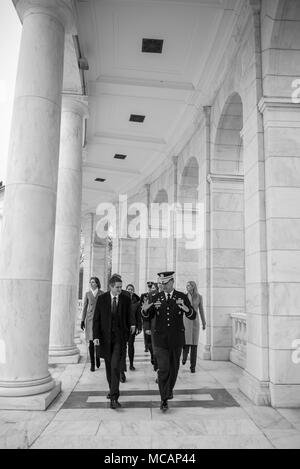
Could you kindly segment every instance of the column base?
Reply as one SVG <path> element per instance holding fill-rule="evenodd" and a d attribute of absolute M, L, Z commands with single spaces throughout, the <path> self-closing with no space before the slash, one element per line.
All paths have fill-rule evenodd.
<path fill-rule="evenodd" d="M 199 344 L 199 356 L 201 360 L 211 360 L 211 357 L 210 346 L 204 346 L 203 344 Z"/>
<path fill-rule="evenodd" d="M 284 408 L 300 408 L 300 384 L 290 384 L 282 385 L 270 383 L 271 405 L 275 408 L 283 407 Z"/>
<path fill-rule="evenodd" d="M 211 360 L 216 361 L 229 361 L 230 357 L 230 353 L 231 347 L 225 347 L 219 346 L 221 347 L 215 346 L 211 346 Z"/>
<path fill-rule="evenodd" d="M 48 363 L 51 364 L 64 364 L 62 363 L 71 364 L 75 364 L 79 362 L 80 356 L 80 352 L 78 348 L 77 348 L 74 343 L 74 346 L 68 347 L 54 347 L 54 346 L 49 348 L 49 354 Z"/>
<path fill-rule="evenodd" d="M 246 356 L 240 351 L 236 349 L 232 349 L 230 352 L 230 361 L 243 369 L 245 369 L 246 365 Z"/>
<path fill-rule="evenodd" d="M 244 370 L 242 378 L 239 381 L 239 388 L 255 405 L 262 406 L 271 406 L 271 400 L 269 382 L 265 381 L 260 381 L 254 377 Z"/>
<path fill-rule="evenodd" d="M 50 391 L 40 394 L 33 395 L 29 396 L 11 397 L 0 397 L 0 410 L 45 410 L 58 395 L 61 391 L 61 381 L 55 381 L 54 387 Z"/>

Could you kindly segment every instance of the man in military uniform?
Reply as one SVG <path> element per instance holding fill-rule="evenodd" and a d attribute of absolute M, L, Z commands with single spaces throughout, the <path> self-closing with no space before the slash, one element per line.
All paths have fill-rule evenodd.
<path fill-rule="evenodd" d="M 195 319 L 196 314 L 188 299 L 187 295 L 174 289 L 174 271 L 158 273 L 159 280 L 163 286 L 163 290 L 151 298 L 151 302 L 146 298 L 142 306 L 142 314 L 145 320 L 151 321 L 155 317 L 155 325 L 153 337 L 156 358 L 158 365 L 158 381 L 161 398 L 161 402 L 160 409 L 165 412 L 168 408 L 168 400 L 173 398 L 173 389 L 175 385 L 178 373 L 182 348 L 185 342 L 185 337 L 183 319 L 184 313 L 189 320 Z"/>

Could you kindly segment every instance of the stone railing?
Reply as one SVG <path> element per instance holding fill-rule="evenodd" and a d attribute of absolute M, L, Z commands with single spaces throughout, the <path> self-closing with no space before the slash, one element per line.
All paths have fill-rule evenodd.
<path fill-rule="evenodd" d="M 246 314 L 242 312 L 241 312 L 231 314 L 232 322 L 232 348 L 230 352 L 230 360 L 234 363 L 243 368 L 245 368 L 246 362 L 247 338 L 247 329 Z"/>

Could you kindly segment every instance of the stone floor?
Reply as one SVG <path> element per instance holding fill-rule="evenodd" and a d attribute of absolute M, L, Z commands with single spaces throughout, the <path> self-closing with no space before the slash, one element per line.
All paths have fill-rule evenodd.
<path fill-rule="evenodd" d="M 0 411 L 0 449 L 29 448 L 56 449 L 79 448 L 130 449 L 145 448 L 149 449 L 228 448 L 256 448 L 260 449 L 285 448 L 300 448 L 300 409 L 273 409 L 269 407 L 256 407 L 236 388 L 242 370 L 231 363 L 221 362 L 198 361 L 196 374 L 190 374 L 188 363 L 180 369 L 173 400 L 169 402 L 169 410 L 163 414 L 159 409 L 159 395 L 155 380 L 156 376 L 150 364 L 149 353 L 145 353 L 142 341 L 139 337 L 136 344 L 136 371 L 127 371 L 127 382 L 121 385 L 121 409 L 111 410 L 108 406 L 104 361 L 95 373 L 91 373 L 86 358 L 86 346 L 81 344 L 82 359 L 78 365 L 59 365 L 50 367 L 52 375 L 62 382 L 62 392 L 46 411 Z"/>

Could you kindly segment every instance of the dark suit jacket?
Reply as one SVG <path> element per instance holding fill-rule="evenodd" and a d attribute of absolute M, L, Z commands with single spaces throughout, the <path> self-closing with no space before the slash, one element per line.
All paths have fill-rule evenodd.
<path fill-rule="evenodd" d="M 136 327 L 136 333 L 142 330 L 142 319 L 141 315 L 140 298 L 136 293 L 133 293 L 132 298 L 130 294 L 127 290 L 122 290 L 131 300 L 131 320 Z"/>
<path fill-rule="evenodd" d="M 195 319 L 196 313 L 191 304 L 186 294 L 175 290 L 171 299 L 168 303 L 164 292 L 161 292 L 154 296 L 150 301 L 154 303 L 160 299 L 161 305 L 157 310 L 153 303 L 153 305 L 147 312 L 148 320 L 151 321 L 154 317 L 155 319 L 153 338 L 154 346 L 170 349 L 183 346 L 185 343 L 185 330 L 183 320 L 183 315 L 184 315 L 191 320 Z M 185 313 L 184 311 L 180 309 L 176 303 L 176 299 L 183 299 L 184 305 L 188 307 L 189 311 Z"/>
<path fill-rule="evenodd" d="M 111 311 L 111 296 L 110 291 L 98 297 L 97 303 L 95 308 L 93 322 L 93 339 L 99 339 L 100 345 L 99 356 L 110 360 L 111 354 L 111 322 L 112 318 Z M 131 305 L 131 301 L 129 297 L 122 292 L 119 297 L 117 312 L 119 316 L 120 320 L 121 347 L 125 347 L 130 333 L 130 329 L 131 325 L 135 325 L 132 319 Z"/>

